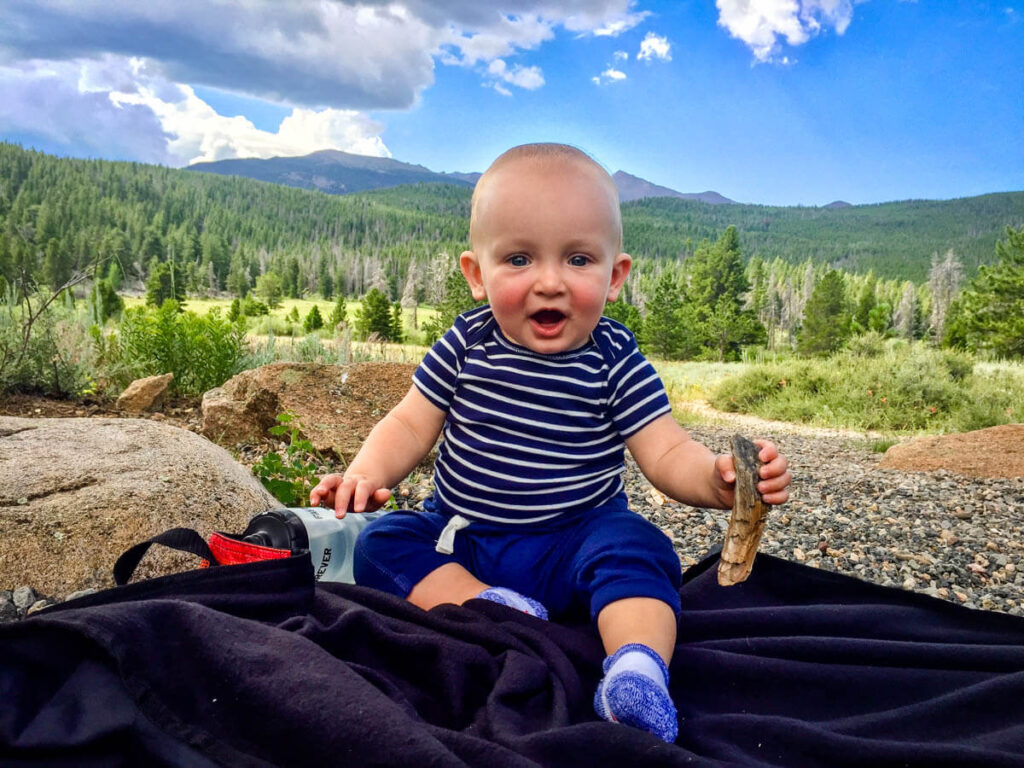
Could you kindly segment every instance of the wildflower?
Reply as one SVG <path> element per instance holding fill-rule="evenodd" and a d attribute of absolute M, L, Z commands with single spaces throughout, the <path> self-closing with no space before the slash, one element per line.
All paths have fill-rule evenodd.
<path fill-rule="evenodd" d="M 887 402 L 886 401 L 886 397 L 882 396 L 880 400 L 883 403 Z"/>
<path fill-rule="evenodd" d="M 930 413 L 935 414 L 937 411 L 936 407 L 933 406 L 929 408 Z"/>
<path fill-rule="evenodd" d="M 867 391 L 869 395 L 869 396 L 873 396 L 873 391 L 872 389 L 868 389 Z"/>
<path fill-rule="evenodd" d="M 1013 409 L 1011 408 L 1007 408 L 1006 407 L 1005 412 L 1008 416 L 1012 415 L 1013 411 Z"/>
<path fill-rule="evenodd" d="M 788 384 L 784 378 L 782 379 L 780 379 L 780 385 L 784 387 Z"/>

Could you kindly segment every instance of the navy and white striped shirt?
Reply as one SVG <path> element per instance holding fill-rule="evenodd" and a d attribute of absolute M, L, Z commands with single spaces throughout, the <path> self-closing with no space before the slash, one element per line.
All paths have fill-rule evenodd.
<path fill-rule="evenodd" d="M 552 355 L 536 353 L 508 340 L 501 332 L 488 306 L 459 315 L 451 329 L 434 345 L 414 374 L 414 383 L 429 400 L 447 413 L 441 445 L 435 465 L 435 500 L 442 513 L 477 519 L 523 524 L 577 512 L 606 503 L 623 489 L 624 440 L 671 408 L 659 376 L 639 351 L 631 331 L 611 319 L 601 318 L 588 343 L 578 349 Z"/>

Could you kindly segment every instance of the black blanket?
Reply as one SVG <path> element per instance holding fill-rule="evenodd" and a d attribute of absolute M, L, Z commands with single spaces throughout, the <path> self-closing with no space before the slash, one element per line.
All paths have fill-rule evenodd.
<path fill-rule="evenodd" d="M 318 766 L 322 765 L 599 766 L 1024 766 L 1024 621 L 869 584 L 761 555 L 748 582 L 725 590 L 716 584 L 713 556 L 688 571 L 681 593 L 683 609 L 670 686 L 680 714 L 680 739 L 671 746 L 637 730 L 597 720 L 590 706 L 604 653 L 592 627 L 551 624 L 481 600 L 426 612 L 373 590 L 345 585 L 314 585 L 309 560 L 300 558 L 196 571 L 114 589 L 48 610 L 24 622 L 0 626 L 0 766 L 47 765 Z"/>

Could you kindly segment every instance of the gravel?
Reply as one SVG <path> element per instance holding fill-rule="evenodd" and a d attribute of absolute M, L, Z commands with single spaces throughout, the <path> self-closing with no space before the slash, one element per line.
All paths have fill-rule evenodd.
<path fill-rule="evenodd" d="M 842 573 L 885 586 L 911 590 L 969 607 L 1024 616 L 1024 478 L 978 479 L 943 471 L 911 472 L 878 469 L 880 455 L 871 451 L 868 439 L 840 433 L 828 434 L 761 430 L 758 434 L 773 439 L 789 460 L 794 476 L 789 503 L 771 509 L 759 551 L 808 566 Z M 659 526 L 672 540 L 684 568 L 696 563 L 712 548 L 720 546 L 730 512 L 695 508 L 664 498 L 644 478 L 633 462 L 627 461 L 626 485 L 633 509 Z M 0 591 L 0 622 L 24 616 L 54 602 L 26 586 L 12 591 Z M 717 452 L 726 452 L 735 427 L 690 427 L 690 434 Z M 413 478 L 397 488 L 399 505 L 410 506 L 429 492 L 429 478 Z"/>

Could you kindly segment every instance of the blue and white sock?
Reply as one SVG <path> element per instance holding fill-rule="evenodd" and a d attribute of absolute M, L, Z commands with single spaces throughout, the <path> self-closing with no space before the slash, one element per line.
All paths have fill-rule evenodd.
<path fill-rule="evenodd" d="M 507 588 L 501 587 L 491 587 L 478 594 L 476 598 L 487 600 L 519 610 L 533 616 L 546 620 L 548 619 L 548 611 L 540 602 Z"/>
<path fill-rule="evenodd" d="M 666 665 L 659 655 L 649 647 L 638 643 L 631 643 L 621 647 L 603 662 L 604 677 L 598 686 L 594 699 L 594 707 L 597 714 L 605 720 L 623 723 L 647 731 L 669 743 L 674 742 L 678 734 L 677 711 L 668 691 L 669 673 Z"/>

